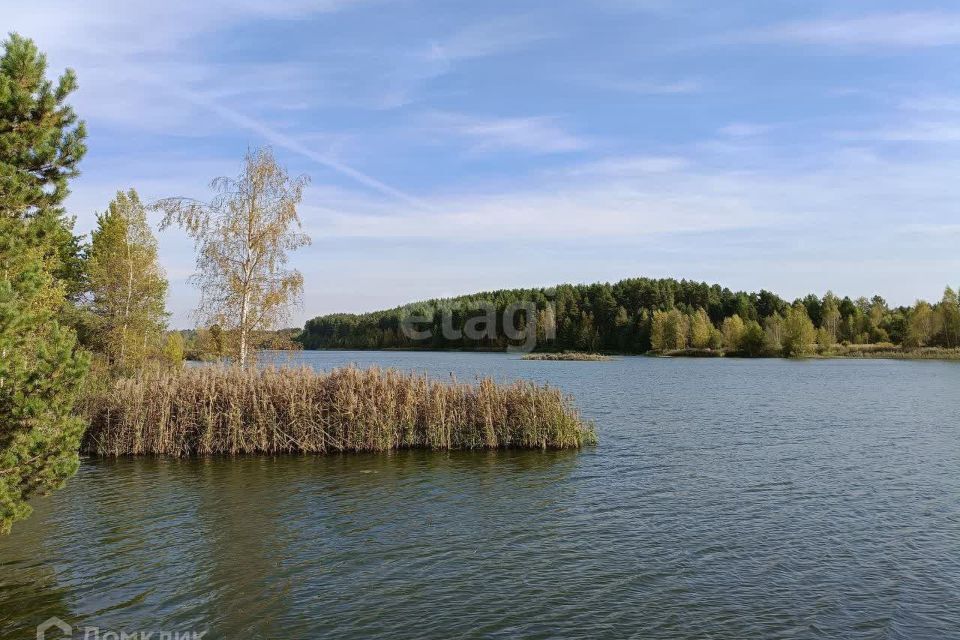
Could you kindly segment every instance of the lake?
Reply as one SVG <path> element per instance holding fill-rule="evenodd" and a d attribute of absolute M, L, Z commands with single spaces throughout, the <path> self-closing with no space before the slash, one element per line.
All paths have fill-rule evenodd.
<path fill-rule="evenodd" d="M 34 625 L 54 614 L 74 626 L 118 632 L 207 631 L 206 637 L 653 638 L 911 638 L 960 637 L 960 363 L 865 360 L 777 360 L 620 358 L 610 362 L 537 362 L 502 353 L 308 352 L 270 358 L 325 369 L 350 363 L 389 366 L 468 381 L 484 375 L 549 382 L 565 390 L 597 428 L 600 446 L 579 451 L 470 452 L 192 459 L 87 459 L 65 489 L 35 503 L 36 514 L 0 541 L 0 629 L 5 637 L 34 637 Z"/>

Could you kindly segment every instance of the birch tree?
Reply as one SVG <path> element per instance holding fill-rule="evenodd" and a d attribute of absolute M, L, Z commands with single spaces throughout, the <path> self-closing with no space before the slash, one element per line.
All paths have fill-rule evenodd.
<path fill-rule="evenodd" d="M 306 176 L 291 178 L 283 167 L 278 164 L 269 147 L 247 152 L 242 172 L 235 178 L 223 177 L 213 180 L 210 185 L 216 196 L 208 203 L 184 198 L 167 198 L 156 203 L 154 207 L 164 213 L 161 229 L 177 224 L 193 238 L 197 252 L 196 269 L 193 280 L 200 290 L 200 305 L 196 313 L 197 321 L 206 326 L 218 324 L 235 340 L 235 353 L 240 366 L 246 366 L 250 359 L 250 341 L 256 331 L 272 329 L 302 293 L 303 277 L 298 271 L 287 268 L 288 252 L 310 244 L 310 239 L 303 231 L 297 208 L 308 180 Z"/>
<path fill-rule="evenodd" d="M 839 308 L 839 302 L 835 295 L 829 290 L 824 296 L 821 312 L 821 326 L 827 333 L 831 342 L 831 345 L 837 341 L 841 321 L 842 317 Z"/>

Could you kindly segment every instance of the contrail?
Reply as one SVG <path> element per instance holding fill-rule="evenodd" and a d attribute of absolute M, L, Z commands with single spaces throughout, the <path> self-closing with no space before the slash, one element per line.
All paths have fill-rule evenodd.
<path fill-rule="evenodd" d="M 231 108 L 215 102 L 200 94 L 182 87 L 172 87 L 165 80 L 162 84 L 167 91 L 172 88 L 174 92 L 191 103 L 211 110 L 239 127 L 255 132 L 273 144 L 310 159 L 354 180 L 359 183 L 383 194 L 404 202 L 422 210 L 430 211 L 431 207 L 423 201 L 376 179 L 335 159 L 312 150 L 293 138 Z M 155 79 L 156 84 L 160 84 L 159 79 Z"/>

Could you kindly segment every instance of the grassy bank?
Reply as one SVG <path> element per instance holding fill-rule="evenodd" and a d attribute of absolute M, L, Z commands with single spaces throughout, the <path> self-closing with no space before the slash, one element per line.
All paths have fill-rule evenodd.
<path fill-rule="evenodd" d="M 608 361 L 612 359 L 610 356 L 594 353 L 572 352 L 559 352 L 557 353 L 543 352 L 541 353 L 532 353 L 526 354 L 521 358 L 525 360 L 544 361 Z"/>
<path fill-rule="evenodd" d="M 900 346 L 889 344 L 865 344 L 863 345 L 836 345 L 828 350 L 821 350 L 820 356 L 830 358 L 864 358 L 887 359 L 932 360 L 960 360 L 960 349 L 936 347 L 904 348 Z"/>
<path fill-rule="evenodd" d="M 888 343 L 882 344 L 857 344 L 845 345 L 837 344 L 827 348 L 812 345 L 805 357 L 832 359 L 888 359 L 911 360 L 960 360 L 960 349 L 936 347 L 906 348 Z M 741 357 L 770 358 L 783 357 L 775 352 L 769 352 L 752 355 L 736 352 L 726 352 L 721 349 L 699 349 L 688 348 L 661 352 L 650 352 L 649 355 L 675 357 Z"/>
<path fill-rule="evenodd" d="M 201 454 L 378 451 L 406 448 L 450 449 L 509 448 L 573 448 L 596 442 L 592 426 L 582 421 L 569 399 L 556 389 L 527 382 L 499 385 L 486 378 L 475 384 L 435 381 L 424 376 L 388 370 L 347 368 L 321 374 L 308 369 L 245 370 L 222 367 L 194 367 L 172 372 L 147 372 L 136 378 L 121 379 L 87 401 L 91 425 L 84 442 L 85 452 L 99 455 L 158 454 L 178 456 Z"/>

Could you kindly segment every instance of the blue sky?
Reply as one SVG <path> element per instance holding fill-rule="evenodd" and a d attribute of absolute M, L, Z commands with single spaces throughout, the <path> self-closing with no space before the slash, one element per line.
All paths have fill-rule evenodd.
<path fill-rule="evenodd" d="M 948 2 L 706 2 L 654 0 L 598 0 L 594 2 L 444 2 L 374 0 L 158 2 L 2 2 L 5 27 L 36 39 L 55 70 L 73 66 L 81 84 L 73 102 L 89 127 L 89 150 L 67 206 L 85 233 L 116 190 L 136 187 L 146 200 L 175 195 L 206 198 L 210 178 L 237 173 L 246 147 L 269 143 L 291 172 L 312 176 L 300 213 L 314 243 L 292 259 L 306 278 L 303 304 L 293 311 L 289 325 L 325 312 L 373 310 L 419 299 L 507 287 L 615 280 L 635 276 L 694 278 L 746 290 L 771 289 L 789 298 L 829 289 L 852 296 L 879 293 L 895 304 L 939 297 L 945 284 L 960 285 L 960 56 L 960 7 Z M 162 260 L 171 282 L 172 326 L 187 327 L 197 295 L 186 281 L 193 268 L 191 244 L 177 231 L 159 233 Z"/>

